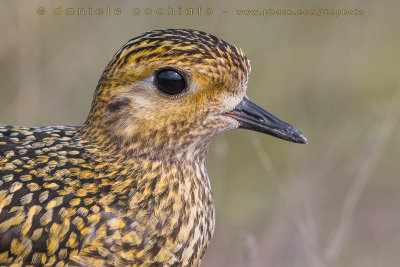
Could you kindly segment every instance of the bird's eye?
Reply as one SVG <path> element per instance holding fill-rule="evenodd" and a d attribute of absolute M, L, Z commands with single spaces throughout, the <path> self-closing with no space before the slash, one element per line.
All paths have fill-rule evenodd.
<path fill-rule="evenodd" d="M 185 79 L 184 78 L 181 74 L 176 71 L 172 69 L 163 69 L 165 70 L 158 71 L 155 76 L 156 85 L 160 91 L 161 91 L 166 94 L 171 95 L 175 95 L 180 93 L 185 89 L 186 85 Z"/>

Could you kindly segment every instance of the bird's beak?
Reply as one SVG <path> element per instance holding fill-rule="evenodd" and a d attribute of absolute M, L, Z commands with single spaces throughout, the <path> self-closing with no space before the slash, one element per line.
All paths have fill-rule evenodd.
<path fill-rule="evenodd" d="M 239 128 L 248 129 L 268 134 L 279 138 L 285 140 L 297 143 L 306 144 L 308 143 L 306 137 L 298 130 L 289 124 L 284 122 L 249 100 L 246 96 L 234 109 L 223 114 L 236 119 L 239 123 Z"/>

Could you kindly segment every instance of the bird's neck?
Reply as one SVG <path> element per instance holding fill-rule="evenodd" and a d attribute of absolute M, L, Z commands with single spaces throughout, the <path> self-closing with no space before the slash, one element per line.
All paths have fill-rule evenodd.
<path fill-rule="evenodd" d="M 94 162 L 95 167 L 101 164 L 105 165 L 99 171 L 98 177 L 107 177 L 100 184 L 102 192 L 99 202 L 105 205 L 104 210 L 114 211 L 126 217 L 134 219 L 141 218 L 136 227 L 127 231 L 133 231 L 141 236 L 147 236 L 149 244 L 165 244 L 163 249 L 176 256 L 183 266 L 197 266 L 208 245 L 214 229 L 214 207 L 210 185 L 206 169 L 206 148 L 200 149 L 192 148 L 170 155 L 156 156 L 152 153 L 147 153 L 132 155 L 123 150 L 119 151 L 102 149 L 93 144 L 87 149 L 93 156 L 95 162 L 98 158 L 99 163 Z M 114 177 L 112 182 L 109 177 Z"/>
<path fill-rule="evenodd" d="M 180 135 L 175 132 L 166 133 L 159 129 L 148 129 L 147 135 L 141 131 L 131 132 L 122 134 L 105 126 L 97 120 L 93 119 L 88 119 L 83 126 L 78 129 L 77 136 L 100 151 L 103 156 L 116 156 L 120 159 L 127 160 L 138 158 L 153 159 L 161 159 L 167 162 L 177 162 L 190 161 L 196 158 L 205 159 L 206 154 L 213 135 L 206 136 L 200 139 L 195 133 L 190 133 L 186 132 Z M 91 118 L 95 115 L 90 114 L 89 118 Z"/>

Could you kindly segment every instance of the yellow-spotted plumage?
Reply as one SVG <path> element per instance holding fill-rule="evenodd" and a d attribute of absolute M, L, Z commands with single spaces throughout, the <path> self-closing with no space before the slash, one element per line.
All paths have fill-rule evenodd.
<path fill-rule="evenodd" d="M 98 84 L 88 119 L 82 127 L 22 127 L 0 126 L 0 265 L 69 266 L 199 266 L 214 229 L 214 207 L 205 162 L 208 145 L 214 136 L 244 125 L 232 111 L 246 98 L 245 89 L 250 68 L 248 61 L 240 50 L 211 35 L 199 31 L 170 29 L 145 33 L 129 41 L 116 53 L 104 72 Z M 166 68 L 179 73 L 174 76 L 184 80 L 185 88 L 179 94 L 169 95 L 157 89 L 157 73 Z M 284 135 L 291 135 L 294 128 L 288 128 Z"/>

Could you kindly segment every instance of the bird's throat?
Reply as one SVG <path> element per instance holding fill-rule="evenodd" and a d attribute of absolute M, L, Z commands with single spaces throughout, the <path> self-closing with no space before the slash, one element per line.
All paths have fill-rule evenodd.
<path fill-rule="evenodd" d="M 127 157 L 115 157 L 113 150 L 103 151 L 92 147 L 87 149 L 93 154 L 94 162 L 98 157 L 104 165 L 104 158 L 108 159 L 107 164 L 98 169 L 97 177 L 110 177 L 112 172 L 114 180 L 106 178 L 99 182 L 98 186 L 102 188 L 101 193 L 97 196 L 103 212 L 111 213 L 113 217 L 120 218 L 127 225 L 123 230 L 125 234 L 131 234 L 138 236 L 138 240 L 133 240 L 132 246 L 143 245 L 146 249 L 163 250 L 159 255 L 167 255 L 186 266 L 198 266 L 214 230 L 214 206 L 212 198 L 211 189 L 206 169 L 206 150 L 201 152 L 189 150 L 169 156 L 155 157 L 150 154 L 132 154 Z M 88 243 L 88 252 L 95 248 L 95 244 L 106 241 L 94 239 Z M 148 265 L 152 264 L 151 260 L 160 261 L 164 259 L 149 259 Z"/>

